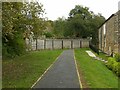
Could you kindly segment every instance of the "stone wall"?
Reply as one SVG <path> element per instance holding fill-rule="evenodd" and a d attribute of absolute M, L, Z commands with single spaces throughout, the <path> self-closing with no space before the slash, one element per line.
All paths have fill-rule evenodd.
<path fill-rule="evenodd" d="M 111 16 L 111 17 L 106 20 L 101 26 L 99 29 L 99 49 L 106 53 L 110 55 L 113 53 L 120 53 L 120 40 L 119 42 L 120 38 L 119 40 L 120 34 L 119 35 L 120 31 L 120 23 L 119 25 L 120 21 L 120 18 L 119 20 L 120 16 L 120 12 L 118 10 L 118 12 L 112 15 Z"/>
<path fill-rule="evenodd" d="M 120 54 L 120 9 L 118 12 L 118 51 Z"/>
<path fill-rule="evenodd" d="M 71 48 L 69 49 L 76 48 L 89 47 L 89 40 L 85 39 L 38 39 L 37 42 L 37 50 L 48 49 L 58 49 Z M 36 40 L 32 40 L 31 43 L 27 38 L 26 42 L 28 50 L 36 50 Z"/>
<path fill-rule="evenodd" d="M 114 28 L 115 30 L 114 24 L 115 16 L 111 17 L 106 23 L 106 45 L 104 50 L 107 54 L 111 55 L 111 54 L 114 50 L 114 42 L 115 40 L 114 35 L 115 37 L 114 32 Z"/>
<path fill-rule="evenodd" d="M 100 29 L 99 27 L 99 49 L 103 51 L 104 49 L 105 44 L 104 46 L 105 43 L 105 36 L 103 30 L 104 32 L 103 27 L 102 25 Z"/>

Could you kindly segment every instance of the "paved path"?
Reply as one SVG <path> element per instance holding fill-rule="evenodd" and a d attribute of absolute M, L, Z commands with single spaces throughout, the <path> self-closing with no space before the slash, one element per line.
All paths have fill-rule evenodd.
<path fill-rule="evenodd" d="M 58 59 L 48 71 L 42 78 L 33 88 L 80 88 L 79 80 L 78 77 L 75 64 L 74 59 L 74 55 L 73 50 L 65 50 L 59 57 Z"/>

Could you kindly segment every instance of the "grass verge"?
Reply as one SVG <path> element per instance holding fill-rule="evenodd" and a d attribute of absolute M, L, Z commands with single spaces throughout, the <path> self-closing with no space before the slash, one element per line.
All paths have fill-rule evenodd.
<path fill-rule="evenodd" d="M 5 88 L 30 88 L 32 85 L 44 72 L 55 60 L 57 57 L 58 56 L 59 56 L 62 51 L 63 50 L 56 50 L 50 51 L 52 50 L 47 51 L 49 50 L 45 50 L 43 51 L 38 51 L 30 52 L 30 53 L 20 57 L 18 57 L 13 60 L 14 59 L 10 60 L 3 60 L 2 65 L 3 65 L 2 68 L 2 87 Z"/>
<path fill-rule="evenodd" d="M 118 77 L 103 64 L 103 62 L 96 60 L 91 57 L 90 58 L 86 52 L 84 51 L 89 50 L 91 49 L 88 48 L 81 48 L 83 49 L 79 49 L 75 50 L 75 55 L 79 71 L 80 75 L 80 77 L 81 75 L 83 80 L 83 81 L 87 81 L 82 83 L 86 83 L 87 85 L 87 89 L 88 87 L 91 88 L 118 88 Z M 84 85 L 83 88 L 86 88 Z M 82 72 L 82 76 L 81 73 L 80 72 Z"/>
<path fill-rule="evenodd" d="M 102 52 L 99 52 L 99 55 L 93 51 L 94 54 L 99 57 L 107 61 L 109 57 L 112 57 L 110 56 L 109 56 L 106 54 Z"/>

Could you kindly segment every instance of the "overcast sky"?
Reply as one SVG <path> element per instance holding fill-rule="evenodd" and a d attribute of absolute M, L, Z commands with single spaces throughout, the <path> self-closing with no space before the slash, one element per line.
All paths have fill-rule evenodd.
<path fill-rule="evenodd" d="M 39 2 L 43 4 L 43 8 L 44 8 L 46 13 L 48 13 L 44 16 L 49 17 L 47 18 L 51 20 L 55 20 L 59 17 L 62 17 L 63 16 L 67 18 L 70 11 L 72 9 L 76 6 L 74 5 L 80 5 L 88 7 L 90 10 L 91 12 L 92 10 L 95 14 L 100 13 L 107 19 L 107 17 L 108 19 L 110 15 L 118 11 L 118 3 L 120 0 L 38 0 Z"/>

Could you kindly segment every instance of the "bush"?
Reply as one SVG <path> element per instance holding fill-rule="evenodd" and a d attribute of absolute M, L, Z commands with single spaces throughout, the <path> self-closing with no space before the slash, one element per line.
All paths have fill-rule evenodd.
<path fill-rule="evenodd" d="M 118 54 L 115 54 L 115 58 L 117 62 L 120 62 L 120 54 L 116 53 Z"/>
<path fill-rule="evenodd" d="M 54 35 L 50 32 L 46 32 L 43 34 L 47 37 L 45 38 L 50 38 Z"/>
<path fill-rule="evenodd" d="M 115 59 L 110 57 L 109 59 L 108 57 L 108 63 L 106 64 L 108 68 L 112 70 L 113 68 L 113 64 L 115 63 Z"/>
<path fill-rule="evenodd" d="M 120 76 L 120 70 L 119 72 L 120 68 L 120 65 L 119 67 L 120 63 L 120 62 L 117 62 L 115 58 L 110 57 L 109 59 L 108 57 L 108 61 L 107 64 L 106 64 L 108 68 L 114 72 L 119 76 Z"/>
<path fill-rule="evenodd" d="M 112 67 L 113 72 L 117 73 L 118 71 L 118 62 L 114 62 L 113 65 L 113 69 Z"/>
<path fill-rule="evenodd" d="M 120 62 L 118 62 L 118 69 L 117 74 L 120 78 Z"/>
<path fill-rule="evenodd" d="M 14 58 L 15 56 L 19 56 L 25 53 L 25 41 L 22 37 L 22 34 L 18 33 L 15 33 L 13 36 L 13 38 L 9 37 L 7 42 L 3 41 L 5 40 L 3 38 L 2 48 L 2 52 L 3 58 L 8 58 L 6 57 L 10 58 Z"/>

